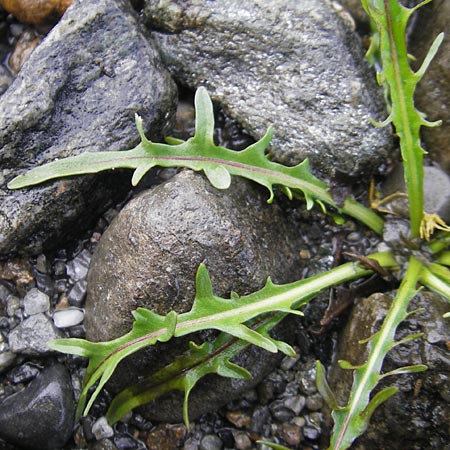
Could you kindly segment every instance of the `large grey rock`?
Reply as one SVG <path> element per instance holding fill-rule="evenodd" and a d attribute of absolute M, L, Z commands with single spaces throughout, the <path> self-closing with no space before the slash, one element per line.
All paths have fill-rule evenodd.
<path fill-rule="evenodd" d="M 301 243 L 296 227 L 288 227 L 287 219 L 277 205 L 266 205 L 267 193 L 240 179 L 233 179 L 231 189 L 224 191 L 215 190 L 203 176 L 186 170 L 164 184 L 143 193 L 128 203 L 105 232 L 92 258 L 88 279 L 85 323 L 88 340 L 96 341 L 113 339 L 129 331 L 132 323 L 131 311 L 139 307 L 146 307 L 160 314 L 173 310 L 180 313 L 190 310 L 195 292 L 195 274 L 199 264 L 205 263 L 210 273 L 215 293 L 222 296 L 229 295 L 231 291 L 245 294 L 261 288 L 269 274 L 275 282 L 285 282 L 300 278 L 299 249 Z M 203 386 L 193 390 L 190 397 L 190 412 L 191 418 L 225 403 L 256 382 L 273 367 L 277 358 L 258 348 L 252 348 L 239 359 L 256 376 L 250 383 L 209 376 Z M 173 361 L 186 347 L 186 340 L 176 339 L 128 359 L 119 369 L 115 385 L 124 387 L 147 373 L 153 372 Z M 181 420 L 182 407 L 180 395 L 172 395 L 145 410 L 145 414 L 150 418 L 167 421 Z M 285 338 L 290 330 L 288 325 L 284 324 Z"/>
<path fill-rule="evenodd" d="M 385 387 L 393 385 L 399 388 L 398 392 L 376 410 L 364 435 L 356 441 L 352 448 L 359 450 L 387 448 L 394 450 L 401 449 L 420 449 L 424 448 L 436 450 L 446 448 L 449 434 L 448 421 L 450 414 L 450 353 L 448 349 L 448 338 L 450 331 L 448 323 L 442 316 L 448 309 L 448 303 L 437 295 L 429 292 L 421 292 L 412 300 L 409 310 L 422 308 L 402 322 L 396 336 L 398 340 L 411 334 L 424 333 L 423 337 L 395 347 L 388 353 L 383 366 L 383 372 L 410 365 L 423 364 L 428 365 L 428 370 L 422 373 L 388 377 L 381 385 Z M 374 294 L 369 298 L 359 301 L 354 308 L 348 322 L 339 339 L 339 348 L 336 360 L 345 359 L 356 365 L 363 363 L 367 357 L 366 344 L 360 345 L 359 341 L 373 335 L 379 328 L 392 301 L 392 295 Z M 336 364 L 333 368 L 331 378 L 333 390 L 340 404 L 346 404 L 352 380 L 352 371 L 342 369 Z"/>
<path fill-rule="evenodd" d="M 392 143 L 387 129 L 375 129 L 369 121 L 371 116 L 381 119 L 385 116 L 381 89 L 376 86 L 373 73 L 364 60 L 363 51 L 355 33 L 348 29 L 328 0 L 257 0 L 243 2 L 239 0 L 146 0 L 144 18 L 166 64 L 175 78 L 192 87 L 204 84 L 213 98 L 222 104 L 226 112 L 239 122 L 256 138 L 260 138 L 269 126 L 274 126 L 275 133 L 271 150 L 277 159 L 290 165 L 309 157 L 314 167 L 329 175 L 341 172 L 350 176 L 363 176 L 383 170 L 392 150 Z"/>
<path fill-rule="evenodd" d="M 41 372 L 26 388 L 7 398 L 0 404 L 0 437 L 9 443 L 14 444 L 21 448 L 36 450 L 60 450 L 69 439 L 72 434 L 74 419 L 75 407 L 69 375 L 65 367 L 59 364 L 54 364 Z"/>
<path fill-rule="evenodd" d="M 89 225 L 108 204 L 108 200 L 130 188 L 128 179 L 106 174 L 48 183 L 44 186 L 16 191 L 8 191 L 5 183 L 26 170 L 54 159 L 89 151 L 117 150 L 131 148 L 139 142 L 134 123 L 134 114 L 139 112 L 154 138 L 163 133 L 175 107 L 176 89 L 168 74 L 161 66 L 157 53 L 142 34 L 129 4 L 124 0 L 76 0 L 61 20 L 32 54 L 14 82 L 0 99 L 0 254 L 18 251 L 40 252 L 43 247 L 56 245 L 61 238 L 75 235 L 80 227 Z"/>

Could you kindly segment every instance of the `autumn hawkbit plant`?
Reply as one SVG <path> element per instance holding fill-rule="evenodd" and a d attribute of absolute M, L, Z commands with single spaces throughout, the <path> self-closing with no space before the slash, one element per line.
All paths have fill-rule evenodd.
<path fill-rule="evenodd" d="M 424 365 L 401 367 L 389 373 L 381 373 L 384 358 L 391 348 L 421 335 L 411 335 L 397 342 L 394 335 L 398 326 L 409 314 L 408 306 L 421 284 L 450 299 L 450 259 L 448 227 L 434 212 L 423 212 L 423 152 L 419 134 L 421 126 L 434 126 L 414 107 L 414 91 L 442 41 L 442 34 L 437 37 L 420 69 L 414 73 L 409 65 L 405 39 L 406 25 L 411 15 L 428 0 L 411 9 L 402 6 L 398 0 L 361 0 L 374 28 L 368 58 L 378 69 L 377 78 L 384 87 L 389 116 L 379 127 L 392 123 L 399 138 L 409 201 L 410 244 L 413 249 L 406 264 L 397 256 L 395 247 L 383 253 L 367 255 L 361 261 L 346 263 L 320 274 L 285 285 L 275 285 L 269 278 L 262 290 L 243 296 L 233 293 L 228 300 L 214 295 L 208 272 L 203 264 L 197 269 L 196 294 L 191 310 L 179 315 L 174 310 L 163 316 L 139 307 L 133 314 L 135 320 L 131 332 L 112 341 L 95 343 L 82 339 L 60 339 L 49 343 L 50 347 L 61 352 L 83 356 L 89 359 L 77 410 L 77 417 L 87 414 L 99 393 L 110 378 L 120 361 L 145 347 L 207 329 L 213 329 L 219 332 L 216 338 L 200 345 L 192 343 L 184 355 L 163 369 L 128 387 L 113 399 L 106 414 L 107 423 L 113 424 L 134 408 L 154 400 L 173 389 L 184 392 L 184 421 L 189 425 L 188 408 L 189 394 L 201 377 L 213 373 L 227 377 L 246 379 L 252 376 L 246 370 L 230 361 L 250 343 L 271 351 L 293 356 L 294 351 L 287 343 L 276 340 L 268 334 L 288 313 L 302 315 L 301 309 L 324 290 L 342 283 L 371 275 L 377 267 L 403 274 L 396 296 L 380 329 L 374 336 L 368 336 L 369 355 L 364 364 L 356 367 L 345 361 L 340 362 L 342 367 L 354 371 L 354 380 L 347 406 L 339 405 L 326 381 L 325 370 L 321 363 L 317 362 L 317 382 L 319 390 L 333 410 L 334 427 L 329 449 L 346 449 L 366 429 L 373 411 L 397 391 L 392 386 L 371 395 L 379 381 L 387 376 L 426 370 Z M 309 210 L 318 204 L 324 212 L 328 208 L 343 216 L 353 217 L 382 237 L 384 218 L 350 197 L 339 203 L 334 200 L 327 184 L 311 174 L 307 160 L 293 167 L 288 167 L 270 160 L 265 152 L 273 134 L 270 128 L 263 138 L 240 152 L 215 145 L 213 138 L 214 123 L 213 106 L 206 89 L 198 88 L 195 98 L 196 119 L 194 136 L 185 141 L 168 137 L 165 143 L 153 143 L 145 137 L 140 117 L 135 118 L 141 141 L 133 150 L 84 154 L 55 161 L 18 176 L 8 184 L 10 189 L 24 188 L 57 178 L 98 172 L 118 168 L 134 169 L 132 184 L 136 185 L 152 167 L 180 167 L 203 172 L 216 189 L 229 188 L 233 176 L 241 176 L 266 187 L 269 192 L 268 202 L 273 201 L 275 185 L 289 198 L 303 198 Z M 266 443 L 276 449 L 286 448 L 277 444 Z M 434 229 L 442 230 L 433 240 Z"/>

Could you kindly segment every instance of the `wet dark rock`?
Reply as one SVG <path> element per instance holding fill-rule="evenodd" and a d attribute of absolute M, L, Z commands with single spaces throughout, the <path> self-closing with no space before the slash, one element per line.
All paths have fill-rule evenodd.
<path fill-rule="evenodd" d="M 110 202 L 129 189 L 129 178 L 119 174 L 80 177 L 49 183 L 43 186 L 10 192 L 5 186 L 13 177 L 26 170 L 54 159 L 89 151 L 130 149 L 139 142 L 134 123 L 134 113 L 141 114 L 147 129 L 156 138 L 165 133 L 165 128 L 175 108 L 176 90 L 168 75 L 160 65 L 157 53 L 144 37 L 128 2 L 120 0 L 110 1 L 77 0 L 63 18 L 33 52 L 14 82 L 0 99 L 0 254 L 18 251 L 38 253 L 45 247 L 56 246 L 63 238 L 69 238 L 94 222 L 96 217 L 108 208 Z"/>
<path fill-rule="evenodd" d="M 53 352 L 47 347 L 47 342 L 62 337 L 61 333 L 54 327 L 52 322 L 47 316 L 42 313 L 38 313 L 24 320 L 15 328 L 11 332 L 9 336 L 9 344 L 12 352 L 22 354 L 34 356 L 44 355 Z"/>
<path fill-rule="evenodd" d="M 266 406 L 258 406 L 254 411 L 252 416 L 251 425 L 251 432 L 259 434 L 262 434 L 265 424 L 268 420 L 270 416 L 270 409 Z"/>
<path fill-rule="evenodd" d="M 167 66 L 176 79 L 192 88 L 205 85 L 213 99 L 221 102 L 226 113 L 235 119 L 255 138 L 260 138 L 269 126 L 273 126 L 275 131 L 271 151 L 279 161 L 292 165 L 309 156 L 314 167 L 329 175 L 340 173 L 355 176 L 382 171 L 393 147 L 387 130 L 375 129 L 369 120 L 371 116 L 382 118 L 384 105 L 381 93 L 368 66 L 364 61 L 363 52 L 355 33 L 347 28 L 328 0 L 307 0 L 294 2 L 286 0 L 247 1 L 147 0 L 144 12 L 144 18 Z"/>
<path fill-rule="evenodd" d="M 10 72 L 4 65 L 0 64 L 0 95 L 4 93 L 8 88 L 11 84 L 14 78 Z"/>
<path fill-rule="evenodd" d="M 88 339 L 95 341 L 112 339 L 129 331 L 132 323 L 131 311 L 139 307 L 146 307 L 160 314 L 173 310 L 184 313 L 190 309 L 194 295 L 195 273 L 199 264 L 203 262 L 209 269 L 215 293 L 222 296 L 229 295 L 232 290 L 244 295 L 262 287 L 268 274 L 276 282 L 286 282 L 300 277 L 300 268 L 296 258 L 299 238 L 294 227 L 288 227 L 287 219 L 276 205 L 266 205 L 266 193 L 242 180 L 234 179 L 231 188 L 224 192 L 213 188 L 204 177 L 186 170 L 166 183 L 143 193 L 126 205 L 104 234 L 93 257 L 89 274 L 85 323 Z M 265 351 L 251 347 L 237 359 L 250 369 L 256 379 L 246 382 L 210 376 L 190 394 L 190 417 L 227 402 L 244 390 L 256 384 L 262 375 L 273 368 L 274 360 Z M 185 346 L 185 341 L 178 339 L 165 344 L 156 346 L 123 365 L 123 374 L 116 377 L 127 385 L 134 374 L 141 374 L 159 369 L 174 359 Z M 158 400 L 158 405 L 145 407 L 146 417 L 172 421 L 181 420 L 181 397 L 175 394 L 168 397 L 166 402 Z M 283 330 L 289 335 L 289 326 L 283 323 Z"/>
<path fill-rule="evenodd" d="M 448 26 L 450 19 L 450 2 L 443 0 L 437 0 L 419 9 L 410 41 L 409 50 L 418 60 L 413 64 L 416 69 L 420 66 L 436 36 L 441 32 L 446 32 L 444 39 L 438 52 L 418 86 L 416 90 L 415 102 L 418 109 L 426 114 L 429 121 L 442 120 L 442 126 L 435 128 L 422 127 L 421 133 L 426 149 L 434 160 L 441 164 L 444 169 L 450 172 L 450 124 L 450 76 L 450 36 L 448 32 Z"/>
<path fill-rule="evenodd" d="M 397 331 L 396 339 L 400 339 L 414 333 L 424 333 L 424 337 L 407 342 L 392 349 L 386 357 L 382 371 L 387 372 L 396 368 L 410 365 L 423 364 L 428 365 L 428 371 L 387 378 L 379 387 L 397 386 L 399 391 L 374 412 L 367 432 L 354 443 L 355 449 L 375 450 L 380 448 L 399 449 L 420 449 L 425 448 L 435 450 L 444 448 L 448 443 L 448 418 L 450 414 L 449 398 L 450 386 L 450 353 L 447 346 L 450 332 L 448 322 L 442 316 L 448 309 L 448 305 L 441 297 L 429 292 L 421 292 L 411 302 L 409 310 L 423 309 L 404 320 Z M 345 359 L 354 364 L 361 364 L 366 358 L 366 345 L 359 345 L 358 341 L 374 334 L 379 328 L 392 300 L 392 295 L 376 294 L 356 304 L 347 325 L 339 339 L 339 350 L 336 360 Z M 344 371 L 335 365 L 330 376 L 333 391 L 341 404 L 345 404 L 352 380 L 350 371 Z"/>
<path fill-rule="evenodd" d="M 74 414 L 75 410 L 69 375 L 65 367 L 59 364 L 55 364 L 43 370 L 40 375 L 36 378 L 23 390 L 5 399 L 0 405 L 0 437 L 9 443 L 14 444 L 24 449 L 60 450 L 71 436 L 74 422 Z"/>
<path fill-rule="evenodd" d="M 26 363 L 16 367 L 9 372 L 7 376 L 10 381 L 15 384 L 28 382 L 35 378 L 40 372 L 40 368 L 36 364 L 30 363 Z"/>

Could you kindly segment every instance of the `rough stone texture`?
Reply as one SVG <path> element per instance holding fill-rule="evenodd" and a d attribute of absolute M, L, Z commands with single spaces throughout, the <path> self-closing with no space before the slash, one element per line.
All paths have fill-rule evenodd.
<path fill-rule="evenodd" d="M 269 126 L 273 126 L 275 131 L 271 151 L 277 159 L 290 165 L 309 157 L 315 168 L 330 176 L 338 172 L 352 176 L 361 176 L 384 170 L 393 146 L 387 129 L 375 129 L 370 122 L 370 116 L 381 118 L 385 115 L 381 91 L 376 85 L 373 74 L 364 60 L 363 51 L 355 33 L 349 30 L 327 0 L 280 1 L 266 0 L 260 1 L 221 0 L 212 2 L 204 0 L 147 0 L 144 15 L 147 26 L 154 31 L 152 35 L 160 50 L 163 60 L 175 78 L 193 88 L 204 85 L 213 98 L 222 104 L 225 111 L 240 123 L 256 138 L 260 138 Z"/>
<path fill-rule="evenodd" d="M 422 364 L 428 365 L 428 370 L 414 375 L 403 375 L 387 378 L 380 387 L 393 385 L 399 388 L 399 392 L 378 408 L 372 417 L 368 430 L 353 446 L 358 450 L 373 450 L 383 448 L 398 450 L 407 448 L 413 450 L 426 448 L 435 450 L 447 448 L 449 435 L 448 422 L 450 415 L 450 352 L 448 348 L 449 326 L 442 315 L 449 310 L 448 305 L 441 297 L 429 292 L 421 292 L 411 303 L 409 310 L 424 309 L 410 316 L 402 323 L 397 332 L 397 340 L 411 334 L 424 332 L 424 337 L 398 346 L 389 352 L 383 366 L 383 373 L 404 366 Z M 392 300 L 392 295 L 375 294 L 367 299 L 361 300 L 354 308 L 347 325 L 339 339 L 339 348 L 336 360 L 345 359 L 354 364 L 362 364 L 366 357 L 366 345 L 359 345 L 358 341 L 374 334 L 379 328 Z M 331 380 L 333 391 L 337 396 L 338 402 L 345 405 L 352 380 L 350 371 L 344 371 L 336 365 L 332 369 Z"/>
<path fill-rule="evenodd" d="M 14 82 L 0 99 L 0 255 L 16 251 L 40 252 L 43 247 L 56 245 L 60 239 L 69 237 L 83 226 L 87 227 L 108 205 L 108 200 L 129 188 L 128 175 L 125 179 L 109 174 L 81 177 L 48 183 L 44 186 L 10 192 L 5 184 L 21 172 L 54 159 L 89 151 L 115 150 L 131 148 L 139 142 L 133 115 L 138 112 L 155 138 L 165 133 L 164 129 L 175 107 L 176 89 L 168 74 L 161 66 L 157 53 L 142 34 L 129 4 L 124 0 L 105 1 L 77 0 L 30 57 Z"/>
<path fill-rule="evenodd" d="M 442 126 L 435 128 L 423 127 L 421 133 L 426 149 L 434 160 L 441 164 L 444 169 L 450 172 L 450 54 L 450 36 L 448 32 L 448 25 L 450 21 L 450 2 L 446 0 L 435 0 L 429 4 L 419 9 L 413 32 L 410 41 L 409 51 L 417 58 L 416 69 L 420 65 L 427 53 L 429 48 L 439 32 L 446 32 L 444 40 L 436 56 L 425 75 L 419 84 L 416 91 L 416 104 L 418 109 L 426 113 L 428 120 L 442 120 Z"/>
<path fill-rule="evenodd" d="M 231 188 L 226 191 L 215 190 L 202 175 L 184 171 L 164 184 L 143 193 L 126 205 L 103 235 L 92 259 L 89 273 L 85 323 L 88 339 L 95 341 L 112 339 L 129 331 L 132 323 L 131 311 L 142 305 L 162 315 L 173 309 L 180 313 L 190 310 L 195 292 L 195 274 L 199 264 L 205 263 L 210 273 L 215 293 L 224 297 L 232 291 L 244 294 L 261 288 L 269 274 L 275 282 L 285 282 L 300 278 L 299 252 L 300 238 L 295 228 L 287 226 L 286 218 L 277 205 L 266 205 L 267 193 L 240 179 L 233 179 Z M 239 359 L 256 375 L 252 383 L 209 376 L 203 387 L 193 390 L 190 399 L 190 413 L 192 418 L 209 409 L 214 409 L 259 380 L 276 363 L 271 355 L 259 349 L 252 348 Z M 126 384 L 149 371 L 155 371 L 174 359 L 185 347 L 187 341 L 178 339 L 152 348 L 123 365 L 116 378 L 118 384 Z M 175 394 L 146 409 L 146 416 L 169 421 L 181 420 L 181 397 Z M 289 327 L 283 323 L 283 331 L 289 332 Z"/>
<path fill-rule="evenodd" d="M 60 450 L 71 436 L 74 423 L 75 408 L 69 374 L 64 366 L 60 364 L 55 364 L 45 369 L 23 390 L 5 399 L 0 405 L 0 437 L 10 443 L 26 449 L 55 450 Z"/>
<path fill-rule="evenodd" d="M 35 356 L 44 355 L 53 351 L 47 347 L 47 342 L 62 337 L 61 333 L 53 325 L 52 321 L 43 313 L 39 313 L 31 316 L 20 323 L 16 328 L 12 330 L 9 336 L 9 342 L 10 348 L 13 353 L 17 353 Z"/>

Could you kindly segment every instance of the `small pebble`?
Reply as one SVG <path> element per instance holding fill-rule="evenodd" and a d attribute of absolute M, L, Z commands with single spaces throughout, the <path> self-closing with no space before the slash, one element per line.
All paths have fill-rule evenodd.
<path fill-rule="evenodd" d="M 203 437 L 200 443 L 200 447 L 198 448 L 201 450 L 222 450 L 223 448 L 223 443 L 218 436 L 210 434 L 208 434 Z"/>
<path fill-rule="evenodd" d="M 262 434 L 265 423 L 267 422 L 270 416 L 270 412 L 268 406 L 258 406 L 254 411 L 251 420 L 251 425 L 250 429 L 253 433 Z"/>
<path fill-rule="evenodd" d="M 72 2 L 72 0 L 48 0 L 44 1 L 28 0 L 0 0 L 0 6 L 13 15 L 21 22 L 26 23 L 39 25 L 40 24 L 55 23 L 55 16 L 60 17 Z"/>
<path fill-rule="evenodd" d="M 296 377 L 299 387 L 300 391 L 307 396 L 311 395 L 317 392 L 316 382 L 315 381 L 315 367 L 316 366 L 312 365 L 306 370 L 298 373 Z"/>
<path fill-rule="evenodd" d="M 60 333 L 53 325 L 49 318 L 42 313 L 40 313 L 29 317 L 12 330 L 9 336 L 9 342 L 10 348 L 13 353 L 20 353 L 33 356 L 37 356 L 49 353 L 53 351 L 47 346 L 47 342 L 58 338 L 62 337 Z"/>
<path fill-rule="evenodd" d="M 283 399 L 277 399 L 271 403 L 269 407 L 272 414 L 274 418 L 280 422 L 289 422 L 294 416 L 295 415 L 293 411 L 285 406 L 284 401 Z"/>
<path fill-rule="evenodd" d="M 0 65 L 0 95 L 4 93 L 8 88 L 11 84 L 13 82 L 14 78 L 9 71 L 4 65 Z"/>
<path fill-rule="evenodd" d="M 39 272 L 46 274 L 48 273 L 48 262 L 46 256 L 43 254 L 42 254 L 37 257 L 35 267 Z"/>
<path fill-rule="evenodd" d="M 295 413 L 295 415 L 299 415 L 308 401 L 305 397 L 300 395 L 298 395 L 291 397 L 287 398 L 284 402 L 284 405 Z"/>
<path fill-rule="evenodd" d="M 287 423 L 283 423 L 278 429 L 278 434 L 281 439 L 291 446 L 295 446 L 299 444 L 301 440 L 302 434 L 301 428 L 294 424 Z"/>
<path fill-rule="evenodd" d="M 88 271 L 91 258 L 91 255 L 88 250 L 84 249 L 72 260 L 67 263 L 67 275 L 75 281 L 78 281 L 86 278 Z"/>
<path fill-rule="evenodd" d="M 306 407 L 311 411 L 317 411 L 321 409 L 323 405 L 323 400 L 321 395 L 317 393 L 307 397 L 306 400 Z"/>
<path fill-rule="evenodd" d="M 113 428 L 109 425 L 105 417 L 100 417 L 94 424 L 92 428 L 92 432 L 97 440 L 112 437 L 114 434 Z"/>
<path fill-rule="evenodd" d="M 0 353 L 0 373 L 5 370 L 9 368 L 15 361 L 17 356 L 13 353 L 9 351 L 6 352 L 4 352 Z"/>
<path fill-rule="evenodd" d="M 48 295 L 41 291 L 36 288 L 34 288 L 28 291 L 23 300 L 24 308 L 25 313 L 29 316 L 36 314 L 45 312 L 49 310 L 50 306 L 50 299 Z"/>
<path fill-rule="evenodd" d="M 34 364 L 30 363 L 26 363 L 14 368 L 8 374 L 8 379 L 14 384 L 24 383 L 29 381 L 35 378 L 40 372 L 40 368 Z"/>
<path fill-rule="evenodd" d="M 287 357 L 289 356 L 284 357 L 281 363 L 280 368 L 281 370 L 285 370 L 286 371 L 292 369 L 292 368 L 298 361 L 300 357 L 300 355 L 296 355 L 295 357 Z"/>
<path fill-rule="evenodd" d="M 241 428 L 249 429 L 250 427 L 251 421 L 251 417 L 247 414 L 244 413 L 240 411 L 230 411 L 226 413 L 226 418 L 238 428 L 243 429 Z"/>
<path fill-rule="evenodd" d="M 75 326 L 81 323 L 84 319 L 84 311 L 81 309 L 73 307 L 68 307 L 70 308 L 55 311 L 53 315 L 53 322 L 57 328 L 67 328 Z"/>
<path fill-rule="evenodd" d="M 71 306 L 81 307 L 83 306 L 87 290 L 87 279 L 80 280 L 82 281 L 77 281 L 69 292 L 68 297 L 69 302 Z"/>
<path fill-rule="evenodd" d="M 311 440 L 315 440 L 318 438 L 319 434 L 319 429 L 309 426 L 305 426 L 303 429 L 303 433 L 306 438 Z"/>
<path fill-rule="evenodd" d="M 252 442 L 250 438 L 247 433 L 239 431 L 235 433 L 234 434 L 234 442 L 235 440 L 234 448 L 237 450 L 251 450 L 252 448 Z"/>
<path fill-rule="evenodd" d="M 20 309 L 20 299 L 17 297 L 13 295 L 9 295 L 6 299 L 6 311 L 9 317 L 13 317 L 18 309 Z"/>
<path fill-rule="evenodd" d="M 54 268 L 53 268 L 55 276 L 60 277 L 65 276 L 66 274 L 66 269 L 67 271 L 66 264 L 62 261 L 56 261 L 54 264 Z"/>
<path fill-rule="evenodd" d="M 10 295 L 11 295 L 11 293 L 7 287 L 2 284 L 0 284 L 0 302 L 6 302 L 7 297 Z"/>

